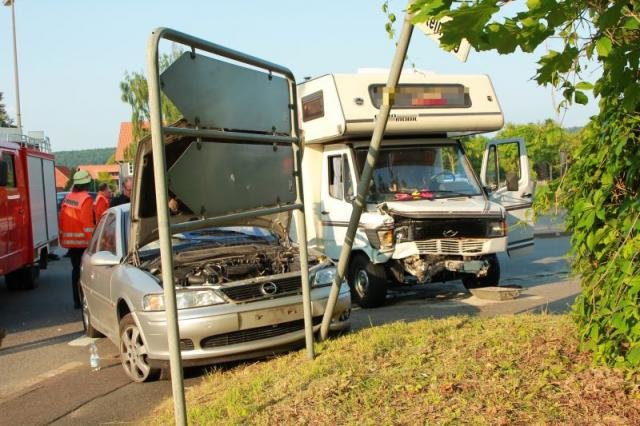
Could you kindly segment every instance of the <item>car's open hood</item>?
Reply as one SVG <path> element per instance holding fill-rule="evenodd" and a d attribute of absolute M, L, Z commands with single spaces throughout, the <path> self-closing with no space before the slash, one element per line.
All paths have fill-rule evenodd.
<path fill-rule="evenodd" d="M 243 144 L 225 141 L 202 140 L 198 142 L 194 136 L 165 135 L 166 168 L 169 196 L 179 199 L 179 213 L 170 215 L 171 224 L 181 223 L 267 207 L 275 207 L 295 203 L 296 198 L 295 183 L 293 179 L 293 159 L 290 146 L 260 143 L 254 144 Z M 139 142 L 135 162 L 134 182 L 131 200 L 131 230 L 129 251 L 133 252 L 145 245 L 158 239 L 157 213 L 151 142 L 151 137 L 147 136 Z M 291 212 L 280 212 L 274 214 L 227 222 L 223 225 L 254 225 L 271 229 L 282 237 L 287 237 L 290 221 Z M 172 127 L 187 127 L 186 121 L 181 120 Z"/>

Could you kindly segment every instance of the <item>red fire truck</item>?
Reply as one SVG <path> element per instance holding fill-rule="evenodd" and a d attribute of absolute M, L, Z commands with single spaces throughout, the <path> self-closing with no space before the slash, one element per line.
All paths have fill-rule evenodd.
<path fill-rule="evenodd" d="M 48 254 L 57 243 L 58 237 L 54 159 L 50 149 L 49 139 L 40 134 L 27 136 L 20 134 L 17 129 L 0 128 L 0 275 L 4 275 L 6 285 L 10 290 L 35 288 L 40 269 L 46 268 Z"/>

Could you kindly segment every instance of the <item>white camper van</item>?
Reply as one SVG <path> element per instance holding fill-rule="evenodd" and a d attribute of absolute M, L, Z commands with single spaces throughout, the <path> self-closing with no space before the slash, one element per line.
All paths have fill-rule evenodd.
<path fill-rule="evenodd" d="M 467 288 L 498 285 L 501 271 L 496 253 L 507 251 L 511 255 L 533 247 L 533 231 L 527 210 L 531 208 L 533 185 L 530 180 L 527 154 L 523 140 L 490 141 L 485 151 L 480 179 L 476 176 L 458 138 L 462 135 L 495 131 L 503 126 L 503 115 L 490 79 L 485 75 L 444 75 L 403 72 L 374 171 L 366 208 L 362 215 L 354 242 L 347 277 L 355 300 L 363 307 L 374 307 L 383 304 L 388 286 L 403 288 L 410 285 L 461 279 Z M 334 74 L 311 79 L 298 85 L 298 100 L 304 143 L 302 166 L 309 243 L 334 259 L 338 259 L 348 225 L 359 175 L 363 169 L 387 77 L 383 74 Z"/>

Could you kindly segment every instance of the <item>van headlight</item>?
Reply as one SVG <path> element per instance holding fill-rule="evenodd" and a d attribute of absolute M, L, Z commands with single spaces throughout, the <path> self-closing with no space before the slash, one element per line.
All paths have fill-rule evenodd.
<path fill-rule="evenodd" d="M 487 237 L 502 237 L 507 234 L 507 230 L 506 221 L 492 221 L 488 222 L 487 229 Z"/>
<path fill-rule="evenodd" d="M 176 299 L 177 309 L 183 309 L 208 306 L 226 303 L 224 299 L 213 290 L 180 290 L 176 292 Z M 143 297 L 143 310 L 148 311 L 161 311 L 165 310 L 164 296 L 161 292 L 160 294 L 148 294 Z"/>
<path fill-rule="evenodd" d="M 337 274 L 337 270 L 334 266 L 330 266 L 321 269 L 315 273 L 314 277 L 311 281 L 312 287 L 324 287 L 332 285 L 333 282 Z M 347 280 L 343 279 L 343 284 L 345 284 Z"/>

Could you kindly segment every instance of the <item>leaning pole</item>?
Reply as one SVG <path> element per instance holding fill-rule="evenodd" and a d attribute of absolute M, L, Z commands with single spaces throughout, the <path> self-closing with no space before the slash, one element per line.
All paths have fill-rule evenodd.
<path fill-rule="evenodd" d="M 394 97 L 412 34 L 413 28 L 411 21 L 412 14 L 406 11 L 403 24 L 385 89 L 384 90 L 383 104 L 377 117 L 364 168 L 357 186 L 357 195 L 353 203 L 353 207 L 343 246 L 339 258 L 336 276 L 332 284 L 331 291 L 323 317 L 320 336 L 322 340 L 327 338 L 340 287 L 345 275 L 355 236 L 362 212 L 366 205 L 366 198 L 369 189 L 373 168 L 377 161 L 380 145 L 383 138 L 390 112 L 394 102 Z"/>

